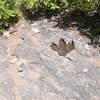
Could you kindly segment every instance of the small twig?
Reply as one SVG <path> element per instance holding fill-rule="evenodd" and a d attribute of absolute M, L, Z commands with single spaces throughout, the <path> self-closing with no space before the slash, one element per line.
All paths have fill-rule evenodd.
<path fill-rule="evenodd" d="M 73 62 L 73 60 L 68 57 L 64 57 L 67 58 L 69 60 Z"/>

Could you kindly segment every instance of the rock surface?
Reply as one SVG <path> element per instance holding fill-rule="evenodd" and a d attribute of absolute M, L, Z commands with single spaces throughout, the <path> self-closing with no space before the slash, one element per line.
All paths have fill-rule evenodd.
<path fill-rule="evenodd" d="M 43 20 L 41 21 L 37 21 L 33 23 L 29 24 L 21 25 L 22 26 L 16 25 L 16 28 L 18 31 L 10 35 L 8 39 L 0 38 L 0 60 L 1 58 L 0 65 L 0 100 L 100 100 L 100 54 L 99 50 L 95 49 L 90 45 L 88 45 L 89 40 L 85 37 L 82 37 L 78 31 L 74 30 L 74 31 L 59 29 L 58 27 L 54 27 L 56 23 L 52 22 L 48 22 L 47 20 Z M 60 56 L 50 48 L 51 43 L 54 42 L 58 43 L 58 42 L 61 37 L 67 42 L 71 40 L 75 41 L 75 49 L 67 54 L 66 57 Z M 72 61 L 66 58 L 69 57 Z"/>

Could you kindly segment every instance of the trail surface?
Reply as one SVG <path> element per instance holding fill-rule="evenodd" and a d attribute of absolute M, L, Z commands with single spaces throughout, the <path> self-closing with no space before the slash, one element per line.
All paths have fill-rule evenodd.
<path fill-rule="evenodd" d="M 18 31 L 10 35 L 9 39 L 0 38 L 0 100 L 100 100 L 100 52 L 94 48 L 90 45 L 88 45 L 89 40 L 85 37 L 81 36 L 79 32 L 77 31 L 72 31 L 60 29 L 56 27 L 54 27 L 56 23 L 52 22 L 48 22 L 46 19 L 42 21 L 37 21 L 30 24 L 24 23 L 25 24 L 16 25 L 16 29 L 18 29 Z M 58 43 L 58 42 L 61 37 L 67 42 L 73 40 L 75 44 L 75 49 L 67 54 L 65 57 L 60 56 L 59 56 L 57 52 L 53 51 L 50 47 L 51 43 L 53 42 Z M 69 57 L 72 61 L 66 58 L 67 57 Z"/>

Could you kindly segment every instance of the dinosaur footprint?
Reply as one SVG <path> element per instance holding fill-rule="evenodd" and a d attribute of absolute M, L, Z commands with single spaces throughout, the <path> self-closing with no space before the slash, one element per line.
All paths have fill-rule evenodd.
<path fill-rule="evenodd" d="M 51 49 L 57 52 L 58 52 L 59 56 L 64 56 L 68 53 L 74 49 L 75 49 L 75 46 L 74 41 L 68 42 L 68 43 L 67 45 L 63 38 L 62 37 L 59 41 L 59 46 L 54 43 L 53 43 L 50 45 Z"/>

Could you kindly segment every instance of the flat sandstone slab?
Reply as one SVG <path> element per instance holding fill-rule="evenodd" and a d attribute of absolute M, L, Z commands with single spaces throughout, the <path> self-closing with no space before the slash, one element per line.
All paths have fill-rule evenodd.
<path fill-rule="evenodd" d="M 57 28 L 53 28 L 54 23 L 49 22 L 45 20 L 43 21 L 38 21 L 33 23 L 33 24 L 19 28 L 18 32 L 13 34 L 6 40 L 4 40 L 0 39 L 0 52 L 2 52 L 0 56 L 1 61 L 0 64 L 0 100 L 100 100 L 100 55 L 98 51 L 91 46 L 87 44 L 89 40 L 75 33 L 78 33 L 78 31 L 67 31 Z M 58 42 L 61 37 L 67 42 L 73 40 L 75 43 L 75 49 L 69 53 L 64 57 L 63 56 L 59 56 L 57 52 L 53 51 L 50 47 L 51 43 L 54 42 L 58 44 Z M 70 61 L 67 57 L 71 59 L 73 61 Z"/>

